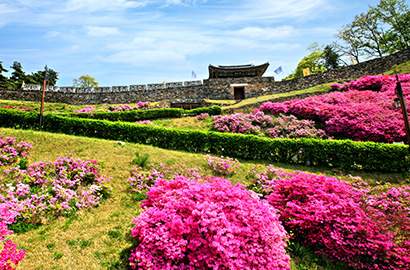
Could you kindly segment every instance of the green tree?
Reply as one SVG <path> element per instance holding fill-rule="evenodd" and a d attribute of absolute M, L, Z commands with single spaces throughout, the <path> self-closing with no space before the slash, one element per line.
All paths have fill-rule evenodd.
<path fill-rule="evenodd" d="M 364 55 L 364 51 L 363 49 L 365 41 L 364 41 L 359 29 L 351 24 L 349 24 L 337 32 L 336 37 L 343 43 L 336 43 L 336 49 L 342 56 L 346 56 L 351 57 L 358 63 L 360 62 L 360 57 Z"/>
<path fill-rule="evenodd" d="M 314 43 L 307 49 L 312 52 L 307 56 L 302 59 L 298 64 L 296 69 L 294 73 L 289 75 L 286 79 L 292 79 L 296 78 L 303 77 L 303 69 L 308 68 L 309 68 L 310 74 L 314 74 L 320 72 L 325 71 L 326 69 L 322 62 L 322 57 L 324 53 L 324 51 L 319 47 L 317 43 Z"/>
<path fill-rule="evenodd" d="M 334 48 L 334 46 L 330 45 L 326 45 L 323 51 L 322 59 L 323 61 L 323 65 L 328 69 L 333 69 L 339 67 L 340 57 L 338 53 Z"/>
<path fill-rule="evenodd" d="M 7 88 L 9 87 L 9 83 L 8 78 L 1 74 L 4 72 L 8 72 L 9 71 L 5 69 L 2 64 L 4 62 L 0 61 L 0 88 Z"/>
<path fill-rule="evenodd" d="M 23 70 L 22 65 L 18 62 L 16 60 L 10 68 L 14 70 L 11 75 L 12 75 L 10 78 L 10 84 L 11 88 L 15 89 L 21 87 L 26 77 L 25 73 Z"/>
<path fill-rule="evenodd" d="M 385 31 L 378 12 L 371 8 L 367 13 L 363 13 L 355 17 L 355 19 L 352 23 L 352 27 L 356 28 L 356 31 L 361 39 L 362 50 L 369 56 L 374 56 L 381 57 L 388 52 L 388 48 L 385 46 L 385 42 L 386 36 Z"/>
<path fill-rule="evenodd" d="M 371 7 L 371 11 L 375 13 L 382 20 L 380 21 L 391 27 L 386 33 L 386 36 L 384 40 L 385 46 L 389 48 L 390 53 L 394 52 L 398 50 L 406 49 L 410 47 L 410 13 L 409 8 L 406 4 L 404 0 L 381 0 L 379 4 L 375 7 Z"/>
<path fill-rule="evenodd" d="M 99 83 L 94 80 L 96 79 L 92 77 L 87 74 L 88 75 L 83 75 L 81 76 L 77 79 L 73 79 L 73 86 L 76 87 L 88 88 L 93 87 L 98 87 Z"/>
<path fill-rule="evenodd" d="M 26 76 L 25 82 L 31 84 L 37 84 L 42 85 L 44 81 L 44 70 L 40 70 L 36 72 Z M 48 85 L 50 85 L 52 86 L 56 85 L 58 78 L 58 72 L 54 71 L 54 70 L 49 68 L 48 71 Z"/>

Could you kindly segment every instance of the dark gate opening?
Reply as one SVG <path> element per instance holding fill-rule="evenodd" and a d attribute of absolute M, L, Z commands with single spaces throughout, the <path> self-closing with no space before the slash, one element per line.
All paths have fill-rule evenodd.
<path fill-rule="evenodd" d="M 245 87 L 243 86 L 236 86 L 238 87 L 234 87 L 234 96 L 235 100 L 241 100 L 245 98 Z"/>

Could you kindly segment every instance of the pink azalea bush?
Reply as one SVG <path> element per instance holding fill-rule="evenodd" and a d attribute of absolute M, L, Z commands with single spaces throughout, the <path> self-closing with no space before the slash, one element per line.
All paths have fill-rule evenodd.
<path fill-rule="evenodd" d="M 346 92 L 334 92 L 327 94 L 317 96 L 313 96 L 305 99 L 299 99 L 278 103 L 274 103 L 268 102 L 261 105 L 258 110 L 273 114 L 285 113 L 294 115 L 301 118 L 318 121 L 324 124 L 326 133 L 335 136 L 341 136 L 350 139 L 364 141 L 387 142 L 404 141 L 406 136 L 404 126 L 403 117 L 400 109 L 394 107 L 396 80 L 394 76 L 387 76 L 365 76 L 358 80 L 347 83 L 340 87 L 341 90 L 346 90 Z M 410 100 L 410 74 L 405 74 L 399 76 L 407 104 Z M 333 88 L 337 87 L 333 84 Z"/>
<path fill-rule="evenodd" d="M 8 229 L 7 225 L 13 223 L 15 218 L 18 214 L 18 213 L 10 209 L 8 205 L 0 204 L 0 240 L 2 248 L 0 251 L 0 269 L 5 269 L 3 270 L 15 269 L 19 262 L 24 258 L 25 254 L 25 250 L 17 250 L 17 245 L 10 240 L 6 239 L 6 236 L 11 235 L 13 232 Z"/>
<path fill-rule="evenodd" d="M 195 122 L 203 121 L 204 120 L 209 117 L 209 113 L 202 113 L 198 115 L 197 116 Z"/>
<path fill-rule="evenodd" d="M 16 144 L 16 139 L 13 137 L 4 137 L 4 135 L 0 135 L 0 166 L 10 165 L 10 164 L 14 163 L 20 158 L 27 158 L 33 146 L 23 141 Z"/>
<path fill-rule="evenodd" d="M 235 173 L 236 169 L 238 169 L 241 165 L 238 160 L 231 158 L 222 156 L 220 157 L 215 157 L 210 155 L 206 155 L 205 159 L 212 170 L 219 175 L 230 175 Z"/>
<path fill-rule="evenodd" d="M 54 218 L 59 216 L 63 216 L 79 209 L 86 209 L 97 206 L 109 196 L 112 188 L 109 186 L 110 178 L 107 179 L 101 176 L 102 166 L 96 161 L 84 161 L 67 156 L 58 158 L 56 162 L 40 162 L 30 165 L 26 170 L 22 170 L 16 167 L 4 171 L 3 175 L 0 179 L 0 208 L 6 208 L 16 216 L 11 221 L 22 221 L 32 223 L 37 223 L 49 218 Z M 0 215 L 0 221 L 6 221 L 10 223 L 10 217 Z"/>
<path fill-rule="evenodd" d="M 145 125 L 157 126 L 158 125 L 154 123 L 149 120 L 141 120 L 143 121 L 138 121 L 134 124 Z"/>
<path fill-rule="evenodd" d="M 222 116 L 221 115 L 213 116 L 213 120 L 212 129 L 222 132 L 228 132 L 246 134 L 253 134 L 259 136 L 265 136 L 273 138 L 300 138 L 304 137 L 311 138 L 327 138 L 326 134 L 323 130 L 315 128 L 315 122 L 307 120 L 299 120 L 293 116 L 280 115 L 274 118 L 259 110 L 255 110 L 249 114 L 239 113 L 235 113 L 230 115 Z"/>
<path fill-rule="evenodd" d="M 120 106 L 118 105 L 113 105 L 109 106 L 107 111 L 126 111 L 140 109 L 148 108 L 150 104 L 149 102 L 142 102 L 140 100 L 134 108 L 133 106 L 126 104 Z"/>
<path fill-rule="evenodd" d="M 184 165 L 168 166 L 164 164 L 159 165 L 149 170 L 144 170 L 140 167 L 132 168 L 131 176 L 128 178 L 127 182 L 130 189 L 134 192 L 140 193 L 144 193 L 148 191 L 150 187 L 151 187 L 155 184 L 155 180 L 159 178 L 173 179 L 176 177 L 183 176 L 190 179 L 195 179 L 200 177 L 199 171 L 200 173 L 201 168 L 189 168 Z"/>
<path fill-rule="evenodd" d="M 265 196 L 271 205 L 279 211 L 280 219 L 287 231 L 292 231 L 294 240 L 300 242 L 304 245 L 312 247 L 322 254 L 335 261 L 345 261 L 348 265 L 361 269 L 410 269 L 410 245 L 409 224 L 410 188 L 406 187 L 402 189 L 387 188 L 383 193 L 362 183 L 355 186 L 332 177 L 320 176 L 299 172 L 289 173 L 270 166 L 260 173 L 251 170 L 247 178 L 253 180 L 251 188 Z"/>
<path fill-rule="evenodd" d="M 281 224 L 275 209 L 239 184 L 234 185 L 224 178 L 191 179 L 181 176 L 173 180 L 158 178 L 153 186 L 147 194 L 148 198 L 142 206 L 144 212 L 133 220 L 135 226 L 130 233 L 138 240 L 138 244 L 132 251 L 129 259 L 131 267 L 135 269 L 165 270 L 170 269 L 266 269 L 289 269 L 289 257 L 286 253 L 286 233 Z"/>
<path fill-rule="evenodd" d="M 88 105 L 87 106 L 79 110 L 74 111 L 74 113 L 91 113 L 96 112 L 99 110 L 94 107 L 96 106 Z"/>

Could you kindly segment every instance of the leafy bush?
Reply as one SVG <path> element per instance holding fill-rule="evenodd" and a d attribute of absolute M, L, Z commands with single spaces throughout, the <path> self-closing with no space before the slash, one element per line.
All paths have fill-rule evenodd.
<path fill-rule="evenodd" d="M 29 154 L 29 153 L 33 146 L 25 142 L 24 141 L 20 142 L 16 145 L 16 139 L 12 137 L 8 137 L 4 138 L 4 135 L 0 135 L 0 166 L 10 165 L 11 164 L 15 162 L 20 158 L 27 158 Z"/>
<path fill-rule="evenodd" d="M 132 222 L 136 225 L 131 232 L 132 236 L 138 239 L 139 244 L 131 251 L 130 264 L 133 268 L 146 269 L 289 269 L 289 256 L 285 253 L 286 241 L 286 233 L 280 223 L 274 209 L 238 184 L 234 186 L 227 180 L 220 178 L 210 178 L 206 181 L 190 180 L 184 177 L 175 177 L 175 181 L 159 178 L 147 194 L 148 198 L 142 206 L 146 210 Z"/>
<path fill-rule="evenodd" d="M 17 167 L 6 170 L 1 178 L 0 189 L 0 204 L 13 211 L 14 215 L 13 221 L 32 223 L 38 223 L 45 219 L 68 215 L 79 209 L 86 209 L 97 206 L 110 195 L 111 188 L 109 184 L 110 179 L 106 179 L 101 176 L 102 166 L 96 161 L 84 161 L 67 156 L 58 158 L 56 162 L 39 162 L 31 165 L 25 170 L 21 170 Z M 9 218 L 0 216 L 0 220 L 9 220 Z"/>
<path fill-rule="evenodd" d="M 360 141 L 389 142 L 406 141 L 406 136 L 402 112 L 394 107 L 396 80 L 393 76 L 384 76 L 365 76 L 358 80 L 339 86 L 341 90 L 346 90 L 346 92 L 334 92 L 327 94 L 301 99 L 292 100 L 281 103 L 274 103 L 268 102 L 261 105 L 259 110 L 273 114 L 286 113 L 292 114 L 301 118 L 319 121 L 325 125 L 325 130 L 328 134 Z M 399 75 L 404 94 L 407 104 L 410 100 L 410 74 Z M 338 86 L 332 85 L 333 89 Z"/>
<path fill-rule="evenodd" d="M 235 170 L 239 168 L 241 164 L 240 164 L 238 160 L 232 158 L 226 157 L 226 158 L 222 156 L 220 157 L 215 157 L 208 155 L 207 155 L 205 159 L 207 162 L 210 168 L 219 175 L 230 175 L 235 173 Z"/>
<path fill-rule="evenodd" d="M 43 119 L 43 131 L 69 134 L 146 144 L 173 150 L 185 150 L 183 151 L 209 153 L 243 159 L 262 159 L 274 162 L 283 162 L 333 167 L 341 169 L 386 172 L 398 172 L 410 169 L 408 147 L 404 145 L 384 144 L 369 142 L 356 142 L 348 140 L 288 139 L 279 139 L 261 138 L 256 136 L 237 134 L 174 129 L 121 122 L 113 122 L 89 119 L 70 118 L 57 114 L 46 114 Z M 4 109 L 0 109 L 0 126 L 27 128 L 38 128 L 38 115 L 29 113 Z"/>
<path fill-rule="evenodd" d="M 410 243 L 408 207 L 410 206 L 410 186 L 401 190 L 391 189 L 384 195 L 371 195 L 369 190 L 353 187 L 349 184 L 332 177 L 320 176 L 299 172 L 287 173 L 271 166 L 261 173 L 251 172 L 248 178 L 253 180 L 252 189 L 263 194 L 274 208 L 279 209 L 280 219 L 287 231 L 292 231 L 294 239 L 308 246 L 314 247 L 317 253 L 322 254 L 335 261 L 345 261 L 351 266 L 362 269 L 410 269 Z"/>

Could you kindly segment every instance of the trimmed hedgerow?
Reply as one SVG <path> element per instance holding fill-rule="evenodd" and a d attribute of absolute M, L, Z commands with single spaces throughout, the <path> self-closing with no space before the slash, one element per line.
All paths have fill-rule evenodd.
<path fill-rule="evenodd" d="M 43 120 L 43 131 L 55 132 L 114 140 L 118 140 L 151 145 L 167 149 L 195 152 L 213 153 L 234 158 L 251 159 L 261 159 L 276 162 L 283 162 L 317 166 L 324 166 L 342 169 L 387 172 L 398 172 L 410 169 L 408 146 L 392 144 L 383 144 L 371 142 L 357 142 L 349 140 L 292 139 L 279 139 L 261 138 L 256 136 L 248 135 L 190 130 L 173 129 L 122 122 L 113 122 L 102 120 L 70 118 L 55 114 L 45 114 Z M 38 115 L 24 112 L 0 109 L 0 125 L 4 127 L 38 128 Z"/>
<path fill-rule="evenodd" d="M 220 115 L 222 112 L 222 108 L 219 106 L 213 106 L 211 107 L 205 107 L 197 108 L 189 110 L 185 110 L 185 114 L 190 115 L 194 115 L 192 116 L 199 115 L 204 113 L 208 113 L 210 115 Z"/>
<path fill-rule="evenodd" d="M 118 121 L 133 122 L 143 120 L 150 120 L 162 118 L 179 118 L 183 117 L 184 110 L 179 108 L 166 108 L 162 109 L 140 110 L 117 111 L 107 112 L 82 113 L 76 113 L 64 115 L 66 116 L 82 118 L 88 118 L 113 121 Z"/>

